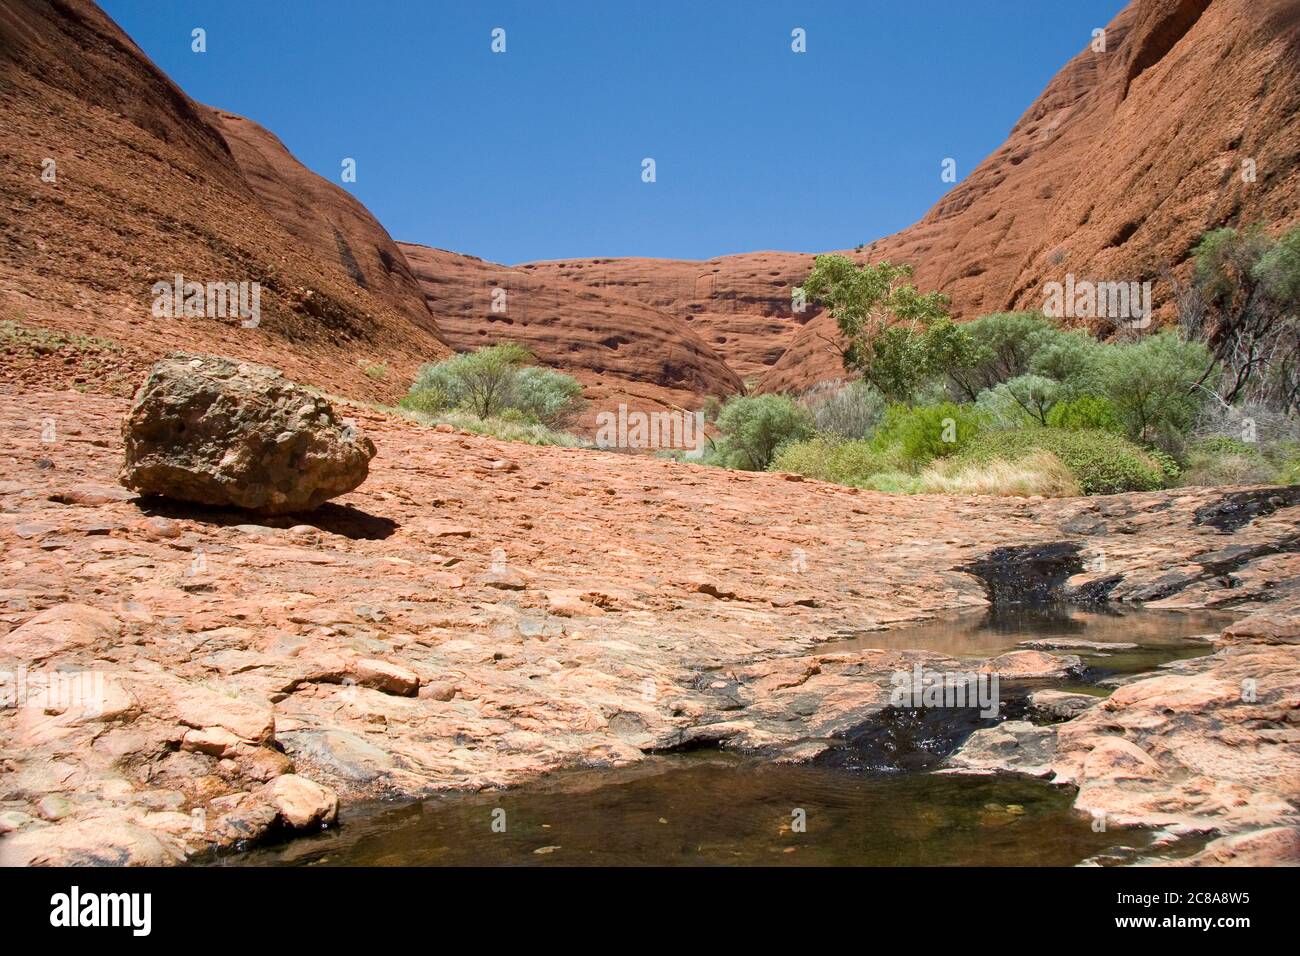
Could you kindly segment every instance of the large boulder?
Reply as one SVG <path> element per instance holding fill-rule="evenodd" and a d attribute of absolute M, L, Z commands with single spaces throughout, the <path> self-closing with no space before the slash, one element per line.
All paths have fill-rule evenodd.
<path fill-rule="evenodd" d="M 275 369 L 219 357 L 178 353 L 155 363 L 124 424 L 125 464 L 119 480 L 138 492 L 216 506 L 235 506 L 267 515 L 309 510 L 334 497 L 352 491 L 364 481 L 376 447 L 353 426 L 340 420 L 328 402 L 285 378 Z"/>

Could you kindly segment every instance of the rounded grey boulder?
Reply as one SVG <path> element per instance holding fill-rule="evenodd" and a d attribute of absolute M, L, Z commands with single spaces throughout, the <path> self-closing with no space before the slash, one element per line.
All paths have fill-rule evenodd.
<path fill-rule="evenodd" d="M 267 367 L 220 357 L 179 353 L 157 361 L 137 395 L 123 426 L 126 461 L 119 480 L 134 491 L 215 506 L 234 506 L 267 515 L 314 509 L 327 500 L 355 489 L 366 479 L 376 446 L 353 425 L 337 418 L 329 403 Z"/>

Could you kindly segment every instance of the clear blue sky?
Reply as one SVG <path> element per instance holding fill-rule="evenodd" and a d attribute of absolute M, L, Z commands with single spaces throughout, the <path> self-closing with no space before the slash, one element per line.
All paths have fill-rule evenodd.
<path fill-rule="evenodd" d="M 960 179 L 993 150 L 1057 70 L 1125 5 L 1121 0 L 535 0 L 99 0 L 110 15 L 193 98 L 255 119 L 278 135 L 303 164 L 338 183 L 343 156 L 357 159 L 357 183 L 345 184 L 396 237 L 506 262 L 585 256 L 707 257 L 763 249 L 816 252 L 870 241 L 914 222 L 950 187 L 939 178 L 943 158 L 955 158 Z M 190 51 L 193 27 L 207 30 L 207 53 Z M 791 52 L 791 29 L 807 30 L 807 53 Z M 507 53 L 492 54 L 490 32 L 505 28 Z M 644 157 L 656 159 L 657 183 L 640 181 Z"/>

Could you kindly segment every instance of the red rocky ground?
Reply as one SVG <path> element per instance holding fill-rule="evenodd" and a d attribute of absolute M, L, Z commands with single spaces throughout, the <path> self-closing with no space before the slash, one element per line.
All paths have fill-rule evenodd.
<path fill-rule="evenodd" d="M 359 406 L 346 408 L 380 448 L 365 485 L 311 516 L 261 522 L 241 514 L 139 500 L 116 485 L 124 399 L 73 392 L 30 392 L 0 396 L 0 569 L 1 669 L 87 669 L 103 679 L 100 713 L 54 704 L 0 710 L 1 857 L 6 861 L 174 862 L 193 850 L 256 836 L 275 825 L 328 816 L 331 797 L 311 780 L 351 798 L 510 784 L 561 765 L 633 763 L 651 750 L 705 740 L 806 757 L 809 743 L 866 719 L 884 704 L 889 674 L 916 661 L 954 664 L 938 652 L 817 649 L 839 633 L 919 620 L 946 608 L 986 604 L 986 589 L 967 568 L 998 547 L 1067 542 L 1106 566 L 1071 580 L 1075 587 L 1119 575 L 1114 597 L 1159 596 L 1170 606 L 1262 606 L 1293 594 L 1300 570 L 1295 496 L 1251 496 L 1263 511 L 1232 532 L 1213 525 L 1220 489 L 1053 501 L 881 495 L 769 474 L 746 474 L 607 453 L 526 446 L 430 429 Z M 1290 802 L 1300 790 L 1300 751 L 1293 722 L 1300 702 L 1300 617 L 1284 609 L 1265 627 L 1240 631 L 1189 685 L 1163 676 L 1127 687 L 1100 709 L 1064 725 L 1059 771 L 1124 819 L 1233 833 L 1295 822 Z M 1060 673 L 1069 656 L 1026 649 L 985 665 L 1006 675 Z M 1241 676 L 1258 680 L 1258 702 L 1241 703 Z"/>

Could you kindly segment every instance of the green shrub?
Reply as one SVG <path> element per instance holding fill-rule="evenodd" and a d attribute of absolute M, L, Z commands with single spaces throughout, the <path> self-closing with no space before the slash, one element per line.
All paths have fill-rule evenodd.
<path fill-rule="evenodd" d="M 1256 446 L 1225 436 L 1212 436 L 1195 442 L 1188 447 L 1186 467 L 1181 477 L 1181 484 L 1189 486 L 1235 484 L 1267 484 L 1284 478 L 1282 470 L 1268 460 Z"/>
<path fill-rule="evenodd" d="M 1166 451 L 1179 452 L 1184 437 L 1194 424 L 1207 393 L 1200 385 L 1212 386 L 1214 379 L 1206 377 L 1206 369 L 1211 367 L 1211 357 L 1205 346 L 1198 342 L 1186 342 L 1175 332 L 1162 332 L 1144 338 L 1135 343 L 1112 345 L 1105 348 L 1103 375 L 1105 394 L 1113 404 L 1126 433 L 1134 441 L 1145 444 L 1157 444 Z"/>
<path fill-rule="evenodd" d="M 582 385 L 571 376 L 546 368 L 531 366 L 519 370 L 511 386 L 509 404 L 514 409 L 551 428 L 569 427 L 574 423 L 582 407 Z"/>
<path fill-rule="evenodd" d="M 1118 414 L 1112 402 L 1106 398 L 1083 393 L 1076 398 L 1059 402 L 1048 412 L 1046 424 L 1051 427 L 1069 430 L 1084 430 L 1121 431 L 1122 427 Z"/>
<path fill-rule="evenodd" d="M 959 395 L 972 401 L 983 391 L 1029 372 L 1032 358 L 1042 347 L 1060 334 L 1040 312 L 991 313 L 960 325 L 960 346 L 936 351 L 943 355 L 935 361 L 947 373 Z"/>
<path fill-rule="evenodd" d="M 1158 457 L 1116 433 L 1096 430 L 1071 431 L 1054 428 L 1029 428 L 984 432 L 977 447 L 968 448 L 961 457 L 966 461 L 1017 460 L 1041 450 L 1050 451 L 1068 468 L 1085 494 L 1104 494 L 1157 489 L 1165 486 L 1171 480 L 1167 468 L 1176 468 L 1167 456 Z"/>
<path fill-rule="evenodd" d="M 449 397 L 441 387 L 437 384 L 428 386 L 418 391 L 411 391 L 399 401 L 399 405 L 402 409 L 427 415 L 436 415 L 449 409 L 452 403 Z"/>
<path fill-rule="evenodd" d="M 1049 414 L 1060 400 L 1064 390 L 1061 384 L 1052 379 L 1032 374 L 1022 375 L 982 392 L 977 403 L 980 410 L 986 415 L 988 423 L 1003 428 L 1018 427 L 1026 424 L 1046 425 Z"/>
<path fill-rule="evenodd" d="M 837 381 L 822 383 L 803 395 L 801 400 L 809 409 L 817 432 L 847 440 L 868 438 L 872 433 L 884 414 L 885 400 L 878 390 L 862 379 L 845 384 Z"/>
<path fill-rule="evenodd" d="M 551 429 L 572 425 L 582 407 L 581 386 L 576 379 L 550 369 L 524 365 L 531 357 L 527 350 L 513 343 L 505 343 L 453 356 L 441 362 L 422 366 L 406 397 L 400 402 L 401 408 L 433 415 L 451 409 L 467 411 L 480 420 L 508 419 L 520 424 L 539 423 Z"/>
<path fill-rule="evenodd" d="M 776 455 L 770 470 L 796 473 L 815 479 L 853 486 L 863 486 L 872 477 L 882 473 L 900 470 L 897 456 L 881 450 L 872 442 L 863 440 L 841 441 L 827 435 L 819 435 L 813 439 L 785 445 Z"/>
<path fill-rule="evenodd" d="M 484 419 L 462 409 L 452 409 L 429 415 L 421 412 L 419 419 L 429 424 L 447 423 L 461 430 L 506 441 L 515 441 L 535 445 L 554 445 L 568 447 L 586 447 L 587 443 L 571 433 L 549 428 L 542 423 L 531 420 L 517 411 L 509 411 L 503 416 Z"/>
<path fill-rule="evenodd" d="M 1067 467 L 1050 451 L 1038 450 L 1012 461 L 996 458 L 977 462 L 951 458 L 938 461 L 920 474 L 920 492 L 925 493 L 1010 496 L 1072 497 L 1082 494 L 1079 484 Z"/>
<path fill-rule="evenodd" d="M 921 492 L 923 487 L 922 479 L 918 476 L 904 471 L 890 471 L 872 475 L 859 483 L 858 487 L 870 490 L 893 494 L 915 494 Z"/>
<path fill-rule="evenodd" d="M 783 445 L 811 438 L 814 432 L 811 416 L 805 407 L 786 395 L 767 394 L 756 396 L 735 396 L 727 401 L 719 414 L 717 424 L 723 436 L 716 444 L 718 461 L 726 467 L 757 471 L 765 470 Z"/>
<path fill-rule="evenodd" d="M 912 468 L 919 468 L 938 458 L 955 454 L 967 446 L 982 430 L 985 420 L 983 415 L 972 406 L 946 402 L 936 404 L 911 407 L 898 405 L 890 406 L 886 411 L 884 419 L 873 440 L 877 449 L 894 453 L 902 463 Z"/>
<path fill-rule="evenodd" d="M 1104 345 L 1087 332 L 1057 330 L 1049 336 L 1041 336 L 1028 364 L 1031 373 L 1055 380 L 1062 385 L 1064 399 L 1087 393 L 1099 393 L 1102 388 L 1104 355 L 1108 346 Z"/>

